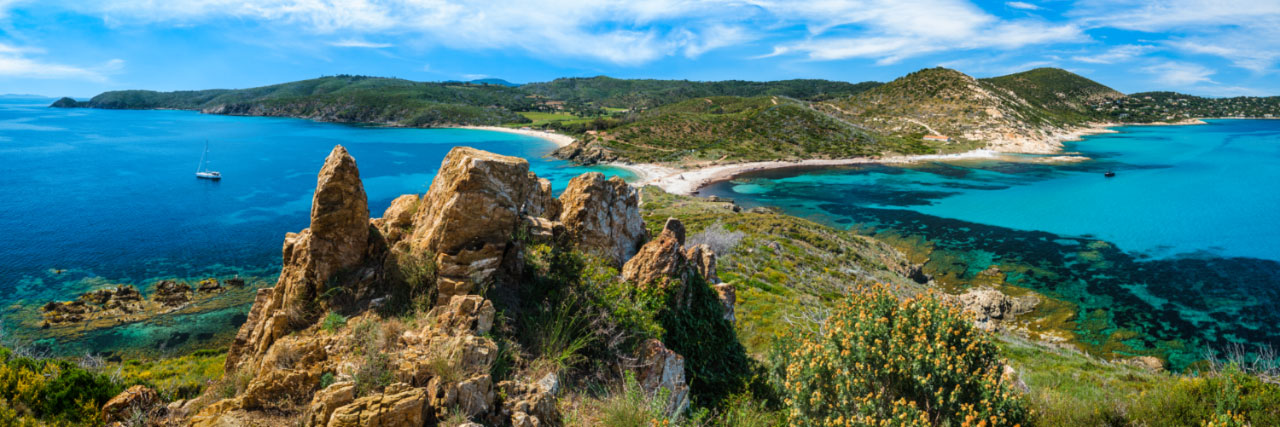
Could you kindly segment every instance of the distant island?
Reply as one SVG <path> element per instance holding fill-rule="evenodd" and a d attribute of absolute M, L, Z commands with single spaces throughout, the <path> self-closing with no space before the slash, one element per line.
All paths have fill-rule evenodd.
<path fill-rule="evenodd" d="M 981 80 L 947 68 L 922 69 L 887 83 L 871 82 L 854 83 L 805 79 L 766 82 L 621 79 L 606 77 L 557 79 L 549 82 L 518 85 L 497 78 L 460 82 L 418 82 L 393 78 L 341 75 L 248 89 L 162 92 L 142 90 L 110 91 L 83 102 L 64 97 L 51 106 L 115 109 L 183 109 L 212 114 L 293 117 L 332 122 L 411 127 L 496 126 L 550 131 L 576 139 L 555 152 L 555 156 L 585 164 L 607 163 L 650 164 L 681 170 L 734 163 L 809 160 L 868 159 L 897 156 L 955 154 L 981 149 L 1000 152 L 1055 154 L 1063 141 L 1115 124 L 1186 124 L 1207 117 L 1269 118 L 1280 114 L 1280 97 L 1208 98 L 1170 92 L 1124 93 L 1062 69 L 1044 68 Z"/>

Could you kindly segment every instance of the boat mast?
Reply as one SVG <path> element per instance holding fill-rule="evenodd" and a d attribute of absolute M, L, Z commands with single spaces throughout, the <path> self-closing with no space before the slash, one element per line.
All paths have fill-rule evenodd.
<path fill-rule="evenodd" d="M 208 142 L 206 139 L 206 144 L 203 152 L 196 172 L 198 173 L 204 170 L 205 166 L 205 160 L 208 150 Z"/>

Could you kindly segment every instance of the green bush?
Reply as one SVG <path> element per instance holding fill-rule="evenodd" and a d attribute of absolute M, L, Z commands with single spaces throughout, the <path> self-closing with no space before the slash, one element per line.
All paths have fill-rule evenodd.
<path fill-rule="evenodd" d="M 97 423 L 97 408 L 122 391 L 124 387 L 105 375 L 86 370 L 69 361 L 53 359 L 35 359 L 14 357 L 9 349 L 0 349 L 0 401 L 4 404 L 0 411 L 0 418 L 25 424 L 33 419 L 49 422 L 64 422 L 90 424 Z"/>
<path fill-rule="evenodd" d="M 347 322 L 347 318 L 337 313 L 331 312 L 324 318 L 322 325 L 322 329 L 330 333 L 333 333 L 345 326 Z"/>
<path fill-rule="evenodd" d="M 696 276 L 683 286 L 683 295 L 666 295 L 666 305 L 657 316 L 665 332 L 661 340 L 670 349 L 685 358 L 685 366 L 692 398 L 696 405 L 706 407 L 718 407 L 724 398 L 744 390 L 751 375 L 756 362 L 748 357 L 731 323 L 724 319 L 724 307 L 713 290 L 701 279 Z"/>
<path fill-rule="evenodd" d="M 863 293 L 854 294 L 839 303 L 824 325 L 821 333 L 787 344 L 774 357 L 791 423 L 799 425 L 913 425 L 990 426 L 1026 424 L 1030 414 L 1021 397 L 1013 393 L 1003 379 L 997 347 L 988 336 L 975 328 L 959 309 L 927 296 L 899 300 L 888 287 L 876 286 Z"/>

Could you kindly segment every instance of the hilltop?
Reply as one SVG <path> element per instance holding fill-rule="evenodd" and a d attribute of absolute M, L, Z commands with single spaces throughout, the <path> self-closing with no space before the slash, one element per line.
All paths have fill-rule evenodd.
<path fill-rule="evenodd" d="M 530 83 L 522 88 L 532 94 L 573 103 L 591 104 L 598 107 L 640 110 L 680 102 L 691 98 L 732 96 L 743 97 L 766 96 L 778 96 L 809 100 L 846 96 L 862 92 L 881 84 L 877 82 L 850 83 L 824 80 L 801 79 L 765 82 L 743 81 L 732 80 L 728 81 L 702 82 L 682 80 L 619 79 L 603 76 L 589 78 L 564 78 L 544 83 Z"/>

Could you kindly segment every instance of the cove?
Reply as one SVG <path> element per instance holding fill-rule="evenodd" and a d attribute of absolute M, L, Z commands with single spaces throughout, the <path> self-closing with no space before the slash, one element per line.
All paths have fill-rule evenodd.
<path fill-rule="evenodd" d="M 110 284 L 134 284 L 146 294 L 153 283 L 166 278 L 194 282 L 206 277 L 245 277 L 250 288 L 271 285 L 279 271 L 283 234 L 307 228 L 311 196 L 322 161 L 336 143 L 344 145 L 358 161 L 373 216 L 377 216 L 400 194 L 425 193 L 445 154 L 454 146 L 465 145 L 529 160 L 532 170 L 559 190 L 575 175 L 594 170 L 631 179 L 620 169 L 581 167 L 544 157 L 555 145 L 542 139 L 506 133 L 463 129 L 412 129 L 351 126 L 296 119 L 205 115 L 188 111 L 146 111 L 45 108 L 51 100 L 0 100 L 0 255 L 0 297 L 8 336 L 64 355 L 128 350 L 150 352 L 223 344 L 243 321 L 253 289 L 244 292 L 243 302 L 209 311 L 174 313 L 170 316 L 79 334 L 51 337 L 39 329 L 39 306 L 49 301 L 73 299 L 81 293 Z M 222 181 L 198 180 L 193 176 L 206 140 L 210 146 L 210 168 L 222 172 Z"/>
<path fill-rule="evenodd" d="M 1047 164 L 1030 161 L 972 161 L 895 166 L 877 165 L 753 173 L 707 187 L 701 194 L 733 198 L 744 206 L 776 206 L 785 212 L 893 240 L 901 247 L 926 253 L 927 267 L 942 281 L 965 287 L 993 264 L 1005 273 L 1004 283 L 1037 291 L 1066 303 L 1071 319 L 1057 326 L 1073 331 L 1080 346 L 1106 356 L 1153 354 L 1168 358 L 1177 369 L 1203 357 L 1203 351 L 1234 345 L 1280 344 L 1280 261 L 1280 135 L 1280 122 L 1265 120 L 1209 120 L 1207 125 L 1120 127 L 1115 134 L 1094 135 L 1065 146 L 1095 160 L 1080 163 Z M 1102 176 L 1108 170 L 1118 173 L 1113 179 Z"/>

